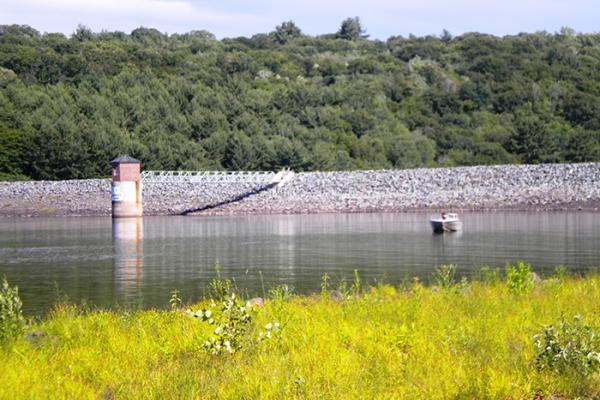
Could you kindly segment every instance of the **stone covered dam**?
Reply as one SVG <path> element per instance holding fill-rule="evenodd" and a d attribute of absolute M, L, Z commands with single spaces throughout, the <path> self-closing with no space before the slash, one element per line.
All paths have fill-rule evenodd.
<path fill-rule="evenodd" d="M 143 207 L 145 215 L 162 215 L 177 214 L 206 215 L 318 213 L 371 212 L 392 212 L 434 210 L 554 210 L 576 209 L 600 210 L 600 163 L 573 164 L 511 165 L 444 168 L 339 172 L 303 172 L 290 175 L 284 184 L 274 185 L 267 179 L 256 179 L 257 175 L 252 173 L 234 175 L 222 174 L 196 174 L 189 177 L 147 179 L 143 181 Z M 52 181 L 0 182 L 0 216 L 46 216 L 111 215 L 111 179 L 90 179 L 85 180 Z"/>

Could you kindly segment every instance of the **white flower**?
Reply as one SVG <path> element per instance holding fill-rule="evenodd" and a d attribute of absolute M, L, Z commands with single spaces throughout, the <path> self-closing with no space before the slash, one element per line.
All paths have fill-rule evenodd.
<path fill-rule="evenodd" d="M 224 344 L 225 347 L 228 352 L 231 353 L 232 351 L 230 344 L 230 342 L 229 341 L 225 341 Z"/>
<path fill-rule="evenodd" d="M 206 310 L 204 313 L 204 314 L 206 318 L 210 318 L 212 314 L 210 310 Z"/>
<path fill-rule="evenodd" d="M 222 329 L 220 326 L 216 328 L 214 332 L 215 335 L 221 334 L 219 333 L 223 330 Z"/>
<path fill-rule="evenodd" d="M 271 333 L 269 330 L 266 334 L 266 338 L 271 338 Z"/>
<path fill-rule="evenodd" d="M 214 319 L 211 318 L 208 322 L 209 324 L 213 324 L 214 323 Z"/>
<path fill-rule="evenodd" d="M 280 324 L 277 322 L 276 323 L 275 321 L 274 326 L 277 331 L 280 327 Z"/>
<path fill-rule="evenodd" d="M 241 313 L 245 313 L 246 310 L 245 307 L 241 307 L 240 310 Z"/>
<path fill-rule="evenodd" d="M 263 332 L 259 332 L 258 336 L 260 337 L 258 338 L 262 338 L 263 334 Z"/>
<path fill-rule="evenodd" d="M 266 324 L 265 327 L 268 331 L 269 330 L 272 328 L 272 324 L 270 322 Z"/>
<path fill-rule="evenodd" d="M 194 312 L 194 317 L 199 317 L 200 319 L 203 315 L 203 311 L 201 309 L 199 312 L 198 310 L 195 314 Z"/>

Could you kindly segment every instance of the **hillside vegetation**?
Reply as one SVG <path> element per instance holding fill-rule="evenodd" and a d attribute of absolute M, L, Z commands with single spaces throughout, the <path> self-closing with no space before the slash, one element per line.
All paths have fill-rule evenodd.
<path fill-rule="evenodd" d="M 110 171 L 108 161 L 124 152 L 140 159 L 145 169 L 193 169 L 272 170 L 286 165 L 296 170 L 335 170 L 490 164 L 600 161 L 600 34 L 578 34 L 567 28 L 556 34 L 543 32 L 502 37 L 473 33 L 454 37 L 445 31 L 438 37 L 391 37 L 386 41 L 368 40 L 358 18 L 345 20 L 337 33 L 314 37 L 305 35 L 293 22 L 282 23 L 271 33 L 239 38 L 218 40 L 206 30 L 168 36 L 154 29 L 139 28 L 128 34 L 120 32 L 93 32 L 81 26 L 69 37 L 54 33 L 43 34 L 27 26 L 0 26 L 0 178 L 67 179 L 106 176 Z"/>

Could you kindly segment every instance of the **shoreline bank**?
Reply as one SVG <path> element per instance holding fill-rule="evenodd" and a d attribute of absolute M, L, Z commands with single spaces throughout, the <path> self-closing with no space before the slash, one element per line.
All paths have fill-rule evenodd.
<path fill-rule="evenodd" d="M 352 286 L 346 294 L 325 289 L 319 295 L 301 296 L 279 289 L 260 302 L 215 301 L 205 298 L 187 308 L 175 297 L 168 310 L 92 310 L 69 305 L 58 306 L 50 316 L 34 321 L 0 350 L 0 372 L 7 384 L 0 387 L 0 398 L 135 398 L 149 392 L 160 398 L 336 398 L 541 398 L 592 398 L 598 394 L 598 363 L 588 361 L 597 354 L 598 305 L 598 276 L 579 278 L 559 276 L 535 283 L 532 276 L 518 271 L 519 277 L 472 283 L 456 282 L 442 273 L 440 285 L 431 288 L 416 282 L 404 288 L 385 285 L 374 287 Z M 564 349 L 567 356 L 550 358 Z M 230 316 L 244 315 L 243 322 Z"/>
<path fill-rule="evenodd" d="M 143 193 L 144 215 L 176 215 L 185 211 L 205 208 L 222 203 L 219 207 L 204 210 L 190 215 L 227 215 L 349 213 L 424 212 L 440 210 L 469 211 L 554 211 L 577 210 L 600 211 L 600 163 L 575 164 L 510 165 L 400 170 L 336 172 L 310 172 L 298 173 L 285 185 L 232 201 L 242 195 L 256 191 L 259 186 L 251 182 L 209 182 L 145 183 Z M 19 182 L 0 182 L 0 217 L 71 216 L 107 216 L 111 214 L 110 179 L 90 179 L 86 180 Z"/>

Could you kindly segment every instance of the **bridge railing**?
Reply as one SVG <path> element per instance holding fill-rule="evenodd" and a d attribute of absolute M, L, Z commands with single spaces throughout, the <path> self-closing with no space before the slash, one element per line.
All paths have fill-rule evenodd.
<path fill-rule="evenodd" d="M 269 183 L 274 181 L 277 173 L 269 171 L 143 171 L 140 177 L 143 183 L 178 183 L 182 182 L 205 183 Z"/>

